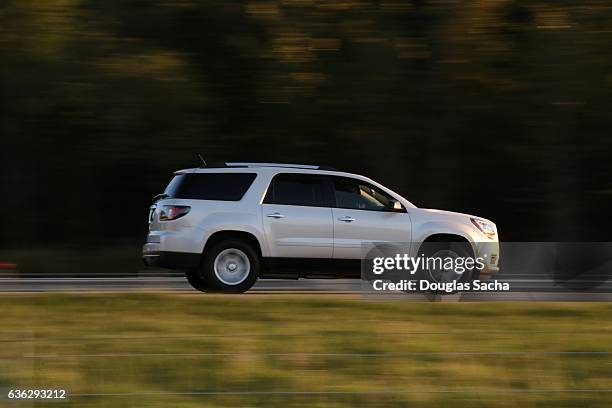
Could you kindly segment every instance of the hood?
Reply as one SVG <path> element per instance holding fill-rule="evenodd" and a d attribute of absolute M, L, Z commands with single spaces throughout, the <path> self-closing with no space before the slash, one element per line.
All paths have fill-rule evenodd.
<path fill-rule="evenodd" d="M 440 219 L 456 219 L 460 218 L 463 219 L 467 219 L 470 223 L 469 218 L 475 218 L 483 220 L 495 225 L 495 223 L 490 220 L 483 217 L 469 214 L 462 213 L 443 210 L 435 209 L 430 209 L 418 208 L 422 211 L 427 214 L 434 217 L 438 215 Z"/>

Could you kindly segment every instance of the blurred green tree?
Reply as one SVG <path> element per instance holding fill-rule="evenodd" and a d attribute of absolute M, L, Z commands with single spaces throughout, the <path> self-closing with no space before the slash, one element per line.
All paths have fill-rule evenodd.
<path fill-rule="evenodd" d="M 601 226 L 612 196 L 611 157 L 612 10 L 605 0 L 572 1 L 506 0 L 491 2 L 360 1 L 318 2 L 303 0 L 229 2 L 176 0 L 7 0 L 0 4 L 0 86 L 1 182 L 4 216 L 0 245 L 5 248 L 54 244 L 114 245 L 120 238 L 138 242 L 144 233 L 149 198 L 161 190 L 175 168 L 197 165 L 193 153 L 202 152 L 208 159 L 322 163 L 372 176 L 384 182 L 417 204 L 480 214 L 496 220 L 505 240 L 609 239 Z"/>

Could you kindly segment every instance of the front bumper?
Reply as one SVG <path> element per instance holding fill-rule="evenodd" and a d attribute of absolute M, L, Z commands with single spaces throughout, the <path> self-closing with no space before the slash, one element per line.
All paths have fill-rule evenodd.
<path fill-rule="evenodd" d="M 499 272 L 500 268 L 498 266 L 486 265 L 481 271 L 480 269 L 480 274 L 481 276 L 484 275 L 489 277 Z"/>
<path fill-rule="evenodd" d="M 477 242 L 474 247 L 476 256 L 483 259 L 484 267 L 479 270 L 479 275 L 485 279 L 490 278 L 499 272 L 500 268 L 500 246 L 498 241 L 485 241 L 481 242 Z"/>

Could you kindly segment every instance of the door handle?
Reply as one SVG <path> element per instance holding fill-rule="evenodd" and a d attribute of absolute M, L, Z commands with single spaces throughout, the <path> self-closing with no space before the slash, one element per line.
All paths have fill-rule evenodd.
<path fill-rule="evenodd" d="M 273 213 L 267 214 L 267 217 L 272 218 L 278 219 L 282 218 L 286 217 L 285 216 L 277 212 Z"/>
<path fill-rule="evenodd" d="M 348 216 L 345 216 L 338 218 L 339 221 L 348 222 L 346 223 L 350 222 L 355 221 L 355 218 Z"/>

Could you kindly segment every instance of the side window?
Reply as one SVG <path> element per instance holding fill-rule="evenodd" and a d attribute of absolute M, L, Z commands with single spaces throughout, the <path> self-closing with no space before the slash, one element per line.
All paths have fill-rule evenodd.
<path fill-rule="evenodd" d="M 333 177 L 333 181 L 335 193 L 336 205 L 339 208 L 367 210 L 382 211 L 387 211 L 391 197 L 386 193 L 368 183 L 364 182 L 360 180 L 346 177 Z"/>
<path fill-rule="evenodd" d="M 165 194 L 173 198 L 210 200 L 229 201 L 240 201 L 257 176 L 253 173 L 191 173 L 177 175 L 170 183 L 166 189 Z"/>
<path fill-rule="evenodd" d="M 285 173 L 276 175 L 271 182 L 263 203 L 272 204 L 321 207 L 325 206 L 323 177 L 317 175 L 295 174 Z"/>

